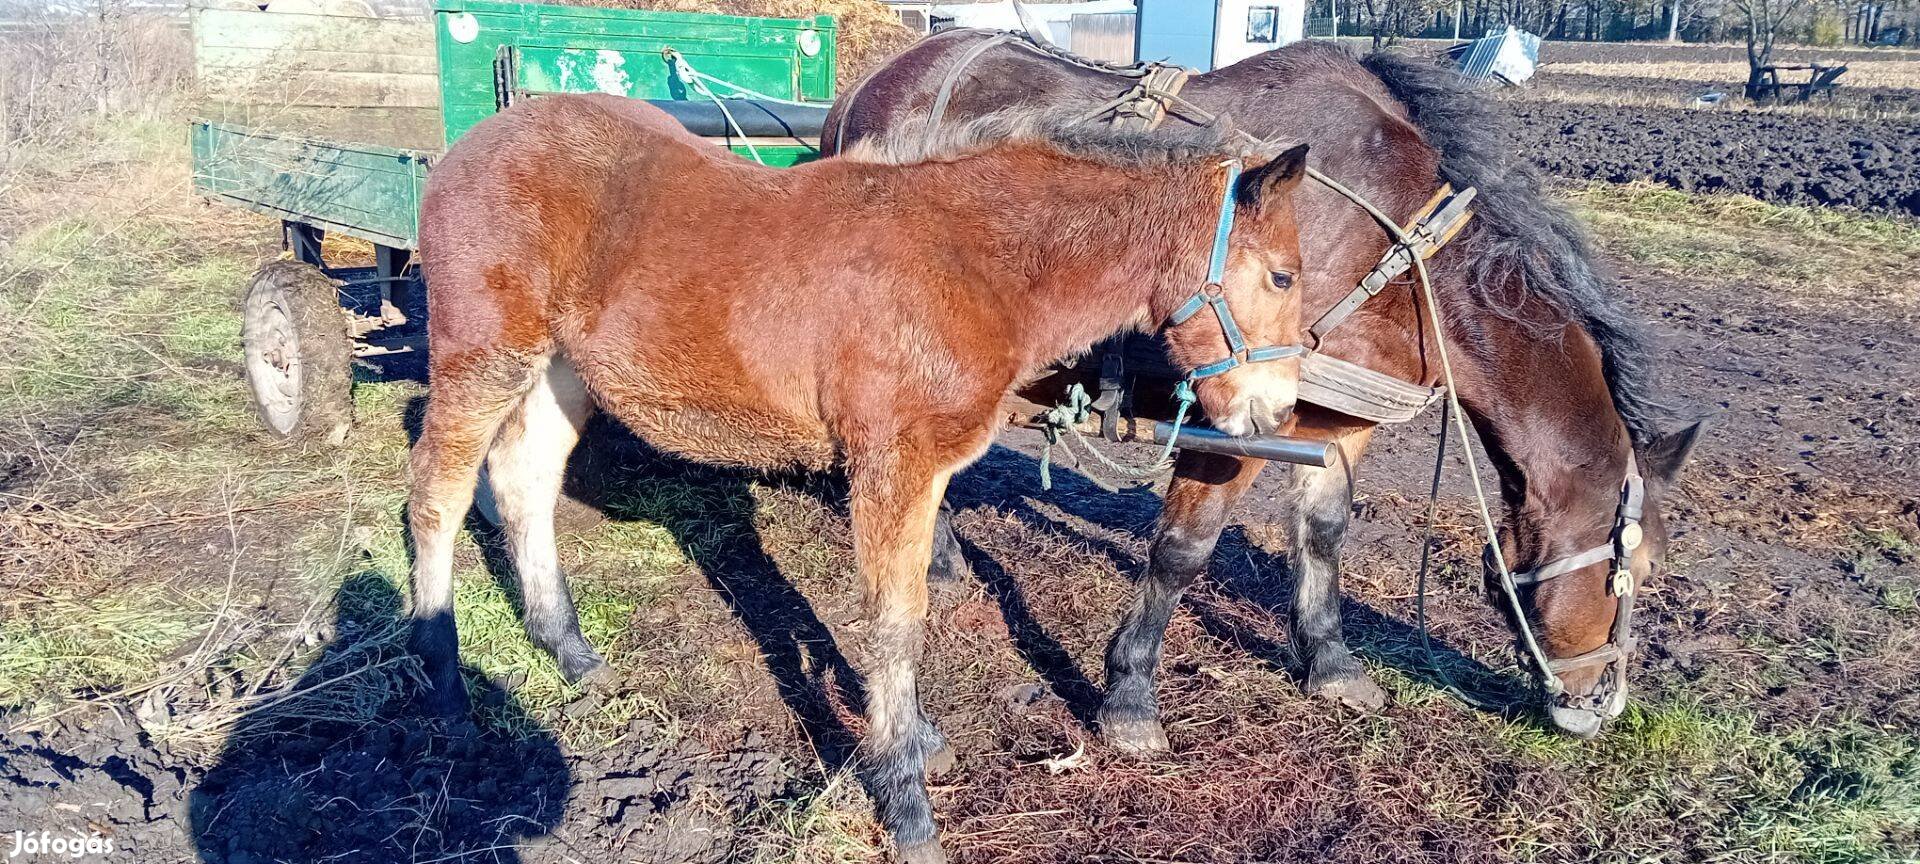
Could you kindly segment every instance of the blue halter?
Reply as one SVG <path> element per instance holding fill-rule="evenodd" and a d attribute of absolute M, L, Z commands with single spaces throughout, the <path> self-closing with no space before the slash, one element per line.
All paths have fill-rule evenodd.
<path fill-rule="evenodd" d="M 1243 167 L 1238 159 L 1227 161 L 1226 182 L 1214 236 L 1206 283 L 1169 317 L 1168 327 L 1181 325 L 1207 306 L 1211 306 L 1224 334 L 1229 350 L 1228 355 L 1220 360 L 1200 366 L 1188 374 L 1189 382 L 1223 374 L 1244 364 L 1299 357 L 1306 353 L 1304 346 L 1290 345 L 1249 348 L 1229 309 L 1223 287 L 1230 235 L 1234 224 L 1237 201 L 1236 186 Z"/>

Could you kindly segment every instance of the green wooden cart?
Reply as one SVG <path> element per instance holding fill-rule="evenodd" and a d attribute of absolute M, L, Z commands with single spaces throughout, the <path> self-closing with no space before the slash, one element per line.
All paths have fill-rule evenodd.
<path fill-rule="evenodd" d="M 832 18 L 780 19 L 455 0 L 439 7 L 429 22 L 212 9 L 195 12 L 196 64 L 209 101 L 190 129 L 195 189 L 206 197 L 280 219 L 287 258 L 264 266 L 252 277 L 243 306 L 246 373 L 264 425 L 283 438 L 340 442 L 350 427 L 353 365 L 425 349 L 420 282 L 413 262 L 423 184 L 436 156 L 478 122 L 517 100 L 552 93 L 605 92 L 654 101 L 715 142 L 769 164 L 788 165 L 814 157 L 819 119 L 834 94 L 836 30 Z M 372 243 L 371 261 L 329 262 L 324 239 L 332 233 Z M 753 95 L 720 109 L 717 96 Z"/>

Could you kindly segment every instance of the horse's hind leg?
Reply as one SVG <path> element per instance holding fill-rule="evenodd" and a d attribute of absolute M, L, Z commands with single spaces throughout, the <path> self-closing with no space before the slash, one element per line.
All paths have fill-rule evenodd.
<path fill-rule="evenodd" d="M 1154 676 L 1160 658 L 1165 630 L 1184 590 L 1205 570 L 1232 506 L 1241 498 L 1265 464 L 1259 460 L 1182 451 L 1178 458 L 1157 531 L 1150 550 L 1148 572 L 1137 599 L 1106 650 L 1107 693 L 1097 716 L 1103 737 L 1117 749 L 1133 752 L 1153 752 L 1168 749 L 1168 741 L 1159 720 Z"/>
<path fill-rule="evenodd" d="M 1340 604 L 1339 555 L 1351 519 L 1354 469 L 1375 428 L 1367 425 L 1336 440 L 1343 458 L 1329 469 L 1296 466 L 1293 482 L 1297 504 L 1294 509 L 1291 566 L 1295 582 L 1290 625 L 1290 648 L 1307 673 L 1307 691 L 1314 696 L 1335 700 L 1354 708 L 1373 711 L 1386 703 L 1387 695 L 1368 675 L 1343 641 Z"/>
<path fill-rule="evenodd" d="M 942 590 L 954 590 L 971 577 L 971 570 L 951 523 L 952 509 L 949 503 L 943 499 L 940 504 L 935 521 L 932 556 L 928 577 L 931 584 Z"/>
<path fill-rule="evenodd" d="M 472 502 L 477 473 L 498 426 L 533 380 L 535 360 L 511 350 L 471 351 L 456 362 L 436 366 L 421 435 L 411 453 L 408 519 L 415 552 L 411 583 L 412 648 L 421 660 L 428 684 L 427 709 L 448 716 L 465 711 L 465 693 L 458 672 L 458 643 L 453 611 L 452 544 Z"/>
<path fill-rule="evenodd" d="M 561 492 L 566 463 L 591 412 L 591 398 L 579 377 L 563 358 L 554 358 L 501 426 L 487 459 L 486 473 L 521 590 L 526 628 L 531 639 L 554 656 L 566 680 L 578 681 L 604 669 L 604 662 L 584 638 L 566 579 L 559 566 L 554 533 L 554 512 Z"/>
<path fill-rule="evenodd" d="M 901 861 L 922 864 L 943 861 L 925 785 L 927 760 L 944 750 L 944 742 L 923 714 L 917 691 L 916 672 L 921 653 L 928 600 L 926 579 L 932 555 L 933 527 L 949 473 L 922 463 L 922 454 L 887 445 L 871 456 L 849 455 L 856 565 L 863 578 L 872 640 L 873 666 L 866 678 L 868 727 L 861 760 L 881 821 L 896 841 Z"/>

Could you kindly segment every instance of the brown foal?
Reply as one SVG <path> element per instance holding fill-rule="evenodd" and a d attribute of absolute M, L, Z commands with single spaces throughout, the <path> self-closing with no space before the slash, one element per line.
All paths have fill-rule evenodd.
<path fill-rule="evenodd" d="M 687 133 L 667 115 L 641 102 L 605 96 L 556 96 L 525 102 L 476 126 L 433 169 L 421 216 L 421 252 L 429 292 L 431 398 L 412 458 L 413 634 L 440 711 L 464 706 L 453 615 L 451 547 L 484 462 L 524 596 L 528 632 L 577 680 L 603 665 L 582 636 L 555 556 L 552 517 L 567 457 L 595 406 L 617 418 L 656 448 L 697 460 L 762 468 L 844 469 L 849 477 L 856 566 L 863 579 L 873 642 L 863 763 L 883 821 L 909 861 L 940 861 L 923 767 L 945 744 L 922 713 L 915 686 L 936 513 L 949 476 L 982 454 L 1000 427 L 999 401 L 1025 378 L 1115 332 L 1164 327 L 1174 360 L 1190 370 L 1233 353 L 1214 315 L 1168 324 L 1198 291 L 1226 298 L 1250 346 L 1299 342 L 1299 251 L 1291 197 L 1303 173 L 1305 147 L 1274 154 L 1238 151 L 1221 132 L 1203 128 L 1181 139 L 1049 126 L 1034 116 L 1000 128 L 961 128 L 932 150 L 945 155 L 899 165 L 874 153 L 775 171 L 747 163 Z M 1291 420 L 1298 360 L 1245 363 L 1195 384 L 1200 405 L 1221 428 L 1276 430 Z M 1208 284 L 1216 232 L 1226 232 L 1221 279 Z"/>

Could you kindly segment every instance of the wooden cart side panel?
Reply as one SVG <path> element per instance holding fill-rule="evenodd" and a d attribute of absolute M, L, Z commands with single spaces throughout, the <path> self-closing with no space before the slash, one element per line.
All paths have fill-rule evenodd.
<path fill-rule="evenodd" d="M 828 15 L 796 20 L 733 16 L 450 0 L 435 13 L 444 127 L 448 144 L 497 109 L 495 61 L 506 54 L 516 67 L 509 87 L 526 92 L 611 92 L 635 98 L 666 99 L 687 98 L 660 52 L 669 47 L 683 53 L 699 70 L 780 98 L 831 101 L 834 87 L 836 25 Z M 811 56 L 801 49 L 803 40 L 810 45 L 818 46 Z"/>
<path fill-rule="evenodd" d="M 417 247 L 418 217 L 427 168 L 426 154 L 392 148 L 336 144 L 245 129 L 202 121 L 192 124 L 192 144 L 195 191 L 275 217 L 297 221 L 395 248 L 410 249 Z"/>
<path fill-rule="evenodd" d="M 193 12 L 196 77 L 209 102 L 290 108 L 310 106 L 345 107 L 432 108 L 439 104 L 437 59 L 431 22 L 421 19 L 385 19 L 208 8 Z"/>

